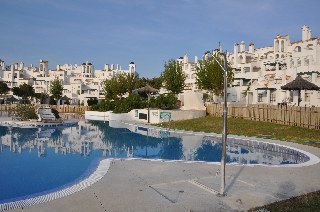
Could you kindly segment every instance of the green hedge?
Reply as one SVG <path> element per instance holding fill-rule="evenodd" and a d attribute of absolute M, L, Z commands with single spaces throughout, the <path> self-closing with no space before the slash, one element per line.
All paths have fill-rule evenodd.
<path fill-rule="evenodd" d="M 96 105 L 91 106 L 90 110 L 95 111 L 102 111 L 100 112 L 108 111 L 112 111 L 115 113 L 125 113 L 129 112 L 133 109 L 140 109 L 148 107 L 148 99 L 144 98 L 137 94 L 131 94 L 129 97 L 115 100 L 104 100 L 98 104 Z M 179 102 L 177 98 L 176 98 L 174 94 L 171 94 L 165 95 L 162 94 L 157 97 L 151 97 L 150 100 L 150 108 L 169 109 L 175 109 L 179 108 L 178 103 Z"/>

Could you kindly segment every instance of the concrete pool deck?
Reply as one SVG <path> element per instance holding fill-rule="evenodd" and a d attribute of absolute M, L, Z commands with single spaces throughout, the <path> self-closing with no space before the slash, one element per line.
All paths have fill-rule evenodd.
<path fill-rule="evenodd" d="M 66 197 L 12 211 L 67 211 L 232 211 L 247 210 L 251 208 L 310 192 L 320 190 L 320 164 L 301 167 L 276 167 L 236 165 L 226 165 L 226 197 L 217 197 L 215 191 L 220 191 L 220 182 L 219 165 L 202 163 L 194 163 L 161 161 L 127 160 L 112 160 L 108 173 L 99 181 L 86 189 Z M 311 153 L 320 158 L 320 148 L 311 147 L 299 144 L 272 140 L 271 142 L 294 147 Z"/>

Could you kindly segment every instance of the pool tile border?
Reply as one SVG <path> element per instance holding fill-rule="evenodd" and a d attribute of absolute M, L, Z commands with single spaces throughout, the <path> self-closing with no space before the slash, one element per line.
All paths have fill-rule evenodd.
<path fill-rule="evenodd" d="M 99 164 L 96 170 L 86 178 L 83 180 L 73 185 L 71 185 L 63 189 L 43 195 L 38 196 L 26 199 L 5 203 L 0 204 L 0 211 L 10 210 L 19 208 L 23 208 L 29 206 L 46 202 L 65 197 L 72 194 L 80 191 L 92 185 L 97 182 L 108 172 L 110 165 L 111 159 L 104 159 L 99 162 Z"/>
<path fill-rule="evenodd" d="M 229 135 L 228 137 L 241 140 L 250 140 L 252 141 L 275 145 L 282 147 L 288 148 L 299 152 L 304 154 L 309 157 L 310 160 L 306 162 L 298 164 L 285 164 L 279 165 L 257 164 L 246 164 L 230 163 L 227 165 L 246 166 L 252 167 L 256 166 L 275 167 L 275 168 L 280 167 L 284 168 L 289 167 L 289 168 L 296 167 L 301 167 L 314 165 L 320 163 L 320 158 L 313 154 L 303 150 L 290 146 L 271 142 L 276 140 L 274 140 L 263 138 L 250 137 L 235 135 Z M 142 123 L 133 123 L 122 121 L 117 121 L 119 122 L 127 125 L 134 126 L 142 126 L 151 129 L 165 130 L 171 133 L 184 134 L 191 135 L 210 136 L 214 136 L 216 137 L 221 136 L 222 138 L 222 134 L 213 133 L 197 132 L 188 131 L 180 130 L 167 129 L 160 127 L 149 125 Z M 176 161 L 169 161 L 172 162 L 197 163 L 212 164 L 219 165 L 222 163 L 218 162 L 195 161 L 192 161 L 174 160 Z M 149 159 L 131 158 L 126 159 L 129 160 L 138 160 L 157 161 L 168 162 L 168 160 L 158 159 Z"/>

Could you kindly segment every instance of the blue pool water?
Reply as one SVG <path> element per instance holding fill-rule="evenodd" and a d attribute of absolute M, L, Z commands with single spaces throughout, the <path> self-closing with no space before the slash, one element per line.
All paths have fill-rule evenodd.
<path fill-rule="evenodd" d="M 83 177 L 84 173 L 89 174 L 88 169 L 94 170 L 92 164 L 103 158 L 126 158 L 130 157 L 139 158 L 217 162 L 221 162 L 221 136 L 198 135 L 169 132 L 157 129 L 150 129 L 143 127 L 122 124 L 115 122 L 87 121 L 89 122 L 80 122 L 78 126 L 54 129 L 42 128 L 17 128 L 0 126 L 0 203 L 11 201 L 16 198 L 20 198 L 39 193 L 53 190 Z M 228 162 L 248 164 L 267 164 L 274 165 L 302 163 L 309 160 L 307 156 L 299 152 L 283 147 L 244 140 L 230 139 L 227 145 L 227 158 Z"/>

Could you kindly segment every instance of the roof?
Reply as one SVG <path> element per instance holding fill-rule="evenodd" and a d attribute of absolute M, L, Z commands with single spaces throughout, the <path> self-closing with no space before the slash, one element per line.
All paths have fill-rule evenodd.
<path fill-rule="evenodd" d="M 291 82 L 290 82 L 285 85 L 281 86 L 281 89 L 286 90 L 320 90 L 320 87 L 304 79 L 299 75 Z"/>
<path fill-rule="evenodd" d="M 278 90 L 276 88 L 262 87 L 258 88 L 255 90 Z"/>
<path fill-rule="evenodd" d="M 145 86 L 137 89 L 136 89 L 132 92 L 136 93 L 154 93 L 158 92 L 158 90 L 148 85 Z"/>

